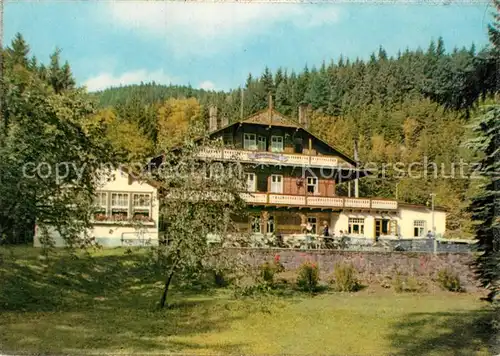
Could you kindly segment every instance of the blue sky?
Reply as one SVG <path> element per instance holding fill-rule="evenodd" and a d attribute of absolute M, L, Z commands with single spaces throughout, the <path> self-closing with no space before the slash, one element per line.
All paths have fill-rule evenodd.
<path fill-rule="evenodd" d="M 323 60 L 337 59 L 340 55 L 366 58 L 382 44 L 390 56 L 406 48 L 427 47 L 431 39 L 443 38 L 447 49 L 475 44 L 478 49 L 488 43 L 486 28 L 491 19 L 492 6 L 486 3 L 440 5 L 355 3 L 306 4 L 226 3 L 181 3 L 116 1 L 87 1 L 83 2 L 55 1 L 10 1 L 4 5 L 4 41 L 9 44 L 16 32 L 21 32 L 31 47 L 32 53 L 45 62 L 57 46 L 62 49 L 62 59 L 68 60 L 80 85 L 86 85 L 89 90 L 153 80 L 160 83 L 190 84 L 194 87 L 225 90 L 243 85 L 249 71 L 258 76 L 267 64 L 273 70 L 279 67 L 300 70 L 306 64 L 319 66 Z"/>

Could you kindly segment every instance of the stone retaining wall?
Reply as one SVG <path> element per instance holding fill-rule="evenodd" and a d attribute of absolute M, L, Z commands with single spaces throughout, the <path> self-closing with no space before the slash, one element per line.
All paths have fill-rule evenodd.
<path fill-rule="evenodd" d="M 473 258 L 473 254 L 455 253 L 442 253 L 436 254 L 409 252 L 372 252 L 320 250 L 311 250 L 305 251 L 285 249 L 238 249 L 227 249 L 228 253 L 240 255 L 245 260 L 252 265 L 257 266 L 267 261 L 273 261 L 276 255 L 280 255 L 280 260 L 287 270 L 295 270 L 306 260 L 314 261 L 318 263 L 321 272 L 324 276 L 332 273 L 336 263 L 340 262 L 353 264 L 362 279 L 367 282 L 378 282 L 385 277 L 394 277 L 398 272 L 404 275 L 409 275 L 419 278 L 434 280 L 437 274 L 441 269 L 448 268 L 457 273 L 460 277 L 462 284 L 469 290 L 477 290 L 477 284 L 471 264 Z"/>

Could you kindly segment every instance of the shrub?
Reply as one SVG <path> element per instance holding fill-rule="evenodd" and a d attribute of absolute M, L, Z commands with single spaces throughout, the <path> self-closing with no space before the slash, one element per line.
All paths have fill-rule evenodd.
<path fill-rule="evenodd" d="M 267 284 L 272 285 L 274 282 L 274 276 L 276 272 L 276 269 L 274 265 L 268 262 L 266 262 L 260 266 L 260 276 L 263 282 Z"/>
<path fill-rule="evenodd" d="M 398 293 L 404 292 L 404 280 L 400 273 L 397 273 L 396 276 L 393 281 L 393 286 L 394 290 Z"/>
<path fill-rule="evenodd" d="M 274 278 L 275 274 L 283 272 L 285 270 L 283 265 L 281 264 L 279 255 L 276 255 L 273 262 L 271 264 L 270 262 L 266 262 L 260 266 L 259 271 L 260 269 L 260 277 L 263 283 L 269 285 L 274 285 Z"/>
<path fill-rule="evenodd" d="M 297 283 L 300 289 L 311 292 L 315 291 L 317 289 L 319 281 L 319 270 L 317 264 L 313 262 L 304 262 L 299 268 L 297 280 Z"/>
<path fill-rule="evenodd" d="M 392 284 L 394 289 L 397 293 L 408 292 L 418 292 L 422 290 L 422 287 L 416 278 L 410 276 L 406 277 L 403 276 L 399 273 L 397 273 L 395 279 L 394 279 Z"/>
<path fill-rule="evenodd" d="M 462 291 L 462 289 L 460 281 L 458 274 L 457 274 L 446 268 L 439 271 L 437 276 L 437 280 L 441 287 L 446 290 L 454 292 L 458 292 Z"/>
<path fill-rule="evenodd" d="M 336 290 L 340 292 L 351 292 L 359 290 L 360 284 L 357 278 L 356 274 L 356 270 L 353 265 L 349 264 L 337 263 L 334 268 L 334 278 L 332 282 Z"/>

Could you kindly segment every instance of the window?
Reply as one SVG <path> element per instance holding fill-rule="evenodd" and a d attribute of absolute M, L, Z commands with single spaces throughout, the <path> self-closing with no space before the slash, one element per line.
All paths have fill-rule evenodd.
<path fill-rule="evenodd" d="M 96 196 L 95 204 L 97 207 L 99 211 L 102 211 L 103 209 L 104 213 L 107 209 L 107 193 L 105 192 L 98 192 Z"/>
<path fill-rule="evenodd" d="M 95 199 L 95 208 L 94 219 L 97 220 L 103 220 L 108 213 L 108 203 L 107 198 L 108 196 L 106 192 L 97 192 Z"/>
<path fill-rule="evenodd" d="M 133 197 L 133 207 L 136 209 L 148 209 L 150 208 L 151 196 L 150 194 L 134 194 Z"/>
<path fill-rule="evenodd" d="M 112 198 L 112 202 L 111 204 L 113 208 L 117 207 L 121 207 L 128 208 L 128 193 L 113 193 L 111 197 Z"/>
<path fill-rule="evenodd" d="M 423 220 L 415 220 L 414 223 L 414 237 L 423 237 L 425 233 L 426 226 L 426 222 Z"/>
<path fill-rule="evenodd" d="M 275 232 L 275 221 L 273 216 L 269 216 L 267 222 L 267 233 L 269 233 L 271 234 Z"/>
<path fill-rule="evenodd" d="M 272 136 L 271 139 L 271 148 L 272 152 L 282 152 L 283 150 L 283 137 L 281 136 Z"/>
<path fill-rule="evenodd" d="M 258 136 L 257 138 L 257 142 L 258 150 L 261 151 L 266 151 L 267 149 L 267 142 L 266 137 L 262 136 Z"/>
<path fill-rule="evenodd" d="M 250 150 L 256 150 L 257 148 L 256 139 L 256 135 L 254 134 L 245 133 L 244 136 L 244 148 Z"/>
<path fill-rule="evenodd" d="M 316 194 L 318 191 L 318 179 L 314 177 L 308 177 L 307 180 L 307 192 L 309 193 Z"/>
<path fill-rule="evenodd" d="M 308 220 L 308 225 L 309 223 L 312 227 L 311 233 L 317 234 L 317 218 L 315 217 L 308 217 L 307 222 Z"/>
<path fill-rule="evenodd" d="M 133 215 L 135 219 L 138 216 L 147 217 L 149 218 L 151 214 L 151 194 L 145 193 L 141 193 L 143 194 L 135 193 L 137 194 L 133 194 Z"/>
<path fill-rule="evenodd" d="M 261 220 L 259 216 L 255 216 L 251 217 L 251 232 L 256 233 L 262 233 L 261 228 Z"/>
<path fill-rule="evenodd" d="M 253 173 L 246 173 L 245 175 L 246 177 L 247 191 L 251 192 L 255 192 L 256 190 L 256 183 L 255 174 Z"/>
<path fill-rule="evenodd" d="M 124 217 L 128 217 L 129 199 L 129 194 L 127 193 L 112 193 L 111 196 L 111 213 L 113 216 L 120 215 Z"/>
<path fill-rule="evenodd" d="M 283 186 L 282 175 L 271 175 L 271 193 L 282 193 L 283 190 Z"/>
<path fill-rule="evenodd" d="M 230 134 L 224 134 L 223 139 L 223 141 L 224 145 L 228 146 L 232 146 L 233 144 L 233 136 Z"/>
<path fill-rule="evenodd" d="M 354 234 L 363 235 L 364 233 L 364 219 L 362 218 L 349 218 L 349 224 L 348 233 L 350 234 Z"/>

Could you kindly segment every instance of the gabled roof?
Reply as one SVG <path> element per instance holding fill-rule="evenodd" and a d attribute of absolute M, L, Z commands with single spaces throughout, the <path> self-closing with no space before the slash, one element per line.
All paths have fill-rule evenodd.
<path fill-rule="evenodd" d="M 212 135 L 237 124 L 247 123 L 248 124 L 254 124 L 270 126 L 275 126 L 295 128 L 301 128 L 301 125 L 300 125 L 289 118 L 280 113 L 274 109 L 263 109 L 242 120 L 236 121 L 230 124 L 223 126 L 209 134 Z"/>
<path fill-rule="evenodd" d="M 301 127 L 299 125 L 280 113 L 274 109 L 268 110 L 270 109 L 266 109 L 258 112 L 248 117 L 241 122 L 245 123 L 249 123 L 266 125 L 288 127 L 297 128 Z"/>
<path fill-rule="evenodd" d="M 264 109 L 242 120 L 233 122 L 233 123 L 226 125 L 208 134 L 211 136 L 233 126 L 243 124 L 253 124 L 267 126 L 288 127 L 302 130 L 310 135 L 336 153 L 340 157 L 354 166 L 356 166 L 355 160 L 351 158 L 330 144 L 319 138 L 302 125 L 285 116 L 274 109 L 269 109 Z"/>
<path fill-rule="evenodd" d="M 130 179 L 134 180 L 140 183 L 144 183 L 149 185 L 154 188 L 158 189 L 161 188 L 161 184 L 150 177 L 145 176 L 139 172 L 133 170 L 133 168 L 126 167 L 124 166 L 120 166 L 117 170 L 124 174 Z"/>

